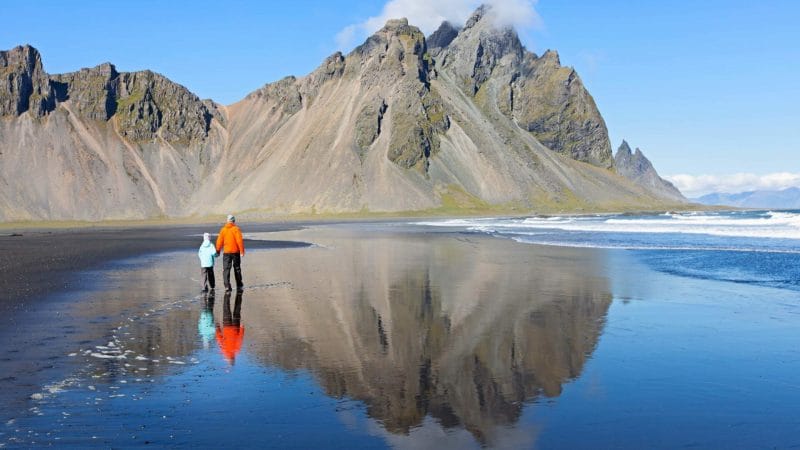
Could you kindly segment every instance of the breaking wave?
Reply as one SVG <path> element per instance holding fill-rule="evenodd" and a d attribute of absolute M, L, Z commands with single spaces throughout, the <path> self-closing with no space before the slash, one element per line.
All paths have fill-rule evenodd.
<path fill-rule="evenodd" d="M 414 225 L 452 228 L 470 232 L 480 232 L 512 238 L 521 242 L 561 246 L 640 249 L 754 251 L 800 253 L 800 211 L 737 211 L 733 212 L 703 212 L 669 213 L 654 215 L 635 215 L 611 214 L 607 215 L 464 219 L 418 222 Z"/>
<path fill-rule="evenodd" d="M 622 249 L 634 251 L 649 266 L 661 272 L 688 277 L 759 285 L 800 291 L 800 211 L 738 211 L 734 212 L 699 212 L 640 215 L 612 214 L 608 215 L 473 219 L 464 219 L 418 222 L 416 226 L 445 227 L 461 232 L 486 234 L 511 239 L 522 243 L 553 246 L 610 249 Z"/>

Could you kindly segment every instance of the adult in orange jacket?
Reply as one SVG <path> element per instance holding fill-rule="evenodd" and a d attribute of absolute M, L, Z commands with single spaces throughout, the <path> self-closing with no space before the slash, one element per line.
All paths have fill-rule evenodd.
<path fill-rule="evenodd" d="M 245 248 L 243 242 L 242 234 L 239 228 L 235 223 L 236 219 L 233 215 L 228 215 L 226 224 L 220 230 L 216 243 L 216 249 L 218 253 L 223 253 L 223 279 L 226 292 L 231 291 L 230 276 L 230 271 L 232 265 L 233 267 L 237 288 L 240 292 L 244 288 L 242 280 L 241 267 L 241 258 L 245 253 Z"/>

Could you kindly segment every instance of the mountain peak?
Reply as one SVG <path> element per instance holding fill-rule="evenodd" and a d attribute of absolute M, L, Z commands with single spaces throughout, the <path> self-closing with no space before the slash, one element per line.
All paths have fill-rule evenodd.
<path fill-rule="evenodd" d="M 460 31 L 448 21 L 443 21 L 437 30 L 427 38 L 427 43 L 430 50 L 446 48 L 457 36 Z"/>
<path fill-rule="evenodd" d="M 496 107 L 505 116 L 530 133 L 545 146 L 568 157 L 609 169 L 614 162 L 606 126 L 593 100 L 572 68 L 561 67 L 558 53 L 551 50 L 538 57 L 524 48 L 516 31 L 498 21 L 491 7 L 484 5 L 477 9 L 457 35 L 446 47 L 432 52 L 436 60 L 436 70 L 445 73 L 454 79 L 465 93 L 483 102 L 491 97 L 488 108 Z M 485 95 L 478 94 L 482 90 Z"/>
<path fill-rule="evenodd" d="M 0 71 L 3 75 L 0 81 L 0 116 L 10 115 L 17 116 L 29 110 L 35 116 L 40 117 L 55 108 L 55 94 L 43 69 L 40 55 L 37 49 L 29 45 L 25 44 L 6 51 L 0 51 Z"/>
<path fill-rule="evenodd" d="M 466 23 L 465 28 L 471 28 L 484 19 L 487 15 L 491 8 L 491 6 L 486 4 L 482 4 L 475 10 L 469 18 Z"/>
<path fill-rule="evenodd" d="M 502 54 L 496 56 L 501 56 L 509 51 L 516 51 L 521 50 L 522 45 L 518 35 L 514 28 L 510 26 L 500 24 L 492 13 L 492 6 L 484 4 L 478 7 L 467 21 L 463 29 L 461 30 L 460 35 L 467 35 L 476 34 L 486 40 L 493 41 L 498 44 L 494 50 L 500 50 Z"/>
<path fill-rule="evenodd" d="M 632 155 L 632 151 L 630 146 L 626 140 L 623 140 L 617 151 L 617 155 L 623 154 L 624 155 L 630 156 Z"/>
<path fill-rule="evenodd" d="M 638 147 L 633 153 L 630 146 L 624 139 L 615 156 L 615 163 L 618 173 L 629 178 L 636 178 L 654 169 L 651 164 Z"/>
<path fill-rule="evenodd" d="M 382 28 L 367 38 L 365 42 L 354 49 L 350 55 L 356 54 L 367 55 L 373 53 L 374 51 L 385 52 L 393 36 L 409 36 L 415 41 L 420 41 L 418 45 L 424 45 L 424 36 L 418 28 L 409 24 L 407 18 L 389 19 Z"/>
<path fill-rule="evenodd" d="M 469 94 L 475 95 L 480 87 L 492 74 L 496 67 L 500 66 L 513 71 L 520 65 L 524 55 L 524 48 L 515 30 L 510 27 L 497 27 L 494 20 L 490 16 L 490 7 L 483 5 L 475 11 L 466 24 L 448 44 L 446 48 L 442 53 L 442 67 L 449 66 L 456 76 L 464 81 Z"/>
<path fill-rule="evenodd" d="M 557 66 L 561 66 L 560 57 L 556 50 L 547 49 L 544 53 L 539 59 L 547 63 L 551 63 Z"/>
<path fill-rule="evenodd" d="M 426 85 L 429 81 L 430 57 L 427 53 L 427 47 L 425 37 L 421 30 L 415 26 L 409 24 L 407 18 L 388 20 L 384 27 L 369 37 L 364 43 L 357 47 L 341 62 L 336 62 L 336 66 L 347 66 L 347 74 L 360 77 L 366 85 L 373 85 L 391 83 L 395 80 L 409 76 L 415 77 Z"/>
<path fill-rule="evenodd" d="M 41 65 L 41 59 L 40 54 L 36 48 L 28 44 L 23 44 L 6 51 L 0 51 L 0 67 L 8 67 L 14 64 L 24 64 L 32 67 L 37 64 Z"/>
<path fill-rule="evenodd" d="M 94 69 L 101 74 L 106 75 L 114 79 L 118 74 L 115 65 L 109 62 L 105 62 L 95 67 Z"/>
<path fill-rule="evenodd" d="M 400 18 L 398 19 L 389 19 L 384 26 L 382 30 L 396 30 L 405 27 L 409 26 L 408 18 Z"/>
<path fill-rule="evenodd" d="M 639 185 L 651 193 L 667 200 L 682 202 L 686 201 L 682 194 L 670 182 L 663 179 L 659 176 L 652 164 L 637 146 L 635 153 L 631 153 L 631 147 L 624 139 L 614 158 L 614 163 L 617 173 Z"/>

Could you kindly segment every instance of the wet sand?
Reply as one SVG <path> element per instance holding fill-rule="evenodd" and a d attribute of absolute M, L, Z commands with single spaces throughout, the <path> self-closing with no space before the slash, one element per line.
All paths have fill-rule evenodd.
<path fill-rule="evenodd" d="M 190 249 L 142 252 L 77 271 L 79 286 L 5 317 L 15 325 L 0 332 L 6 345 L 0 353 L 0 446 L 120 447 L 150 444 L 168 447 L 386 448 L 672 448 L 691 445 L 706 448 L 790 447 L 800 443 L 800 427 L 793 410 L 800 397 L 794 377 L 800 365 L 795 333 L 800 320 L 796 293 L 671 276 L 651 270 L 627 252 L 535 246 L 485 236 L 415 230 L 390 224 L 349 224 L 250 234 L 255 238 L 281 242 L 312 242 L 315 247 L 252 247 L 243 263 L 246 290 L 240 295 L 199 295 L 194 238 Z"/>
<path fill-rule="evenodd" d="M 8 319 L 11 311 L 26 309 L 31 302 L 42 301 L 54 293 L 63 292 L 78 288 L 87 281 L 74 276 L 82 271 L 103 267 L 112 262 L 132 257 L 171 251 L 185 250 L 198 247 L 203 231 L 216 235 L 220 225 L 180 226 L 135 228 L 109 228 L 48 230 L 44 229 L 28 231 L 20 230 L 0 232 L 0 285 L 2 289 L 0 296 L 0 316 Z M 273 231 L 293 228 L 298 225 L 259 224 L 250 226 L 246 231 Z M 303 244 L 262 241 L 247 241 L 247 248 L 270 248 Z"/>

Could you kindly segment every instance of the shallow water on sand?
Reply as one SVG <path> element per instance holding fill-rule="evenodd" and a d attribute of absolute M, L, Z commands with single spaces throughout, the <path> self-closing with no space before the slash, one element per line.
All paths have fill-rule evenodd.
<path fill-rule="evenodd" d="M 800 381 L 800 295 L 797 291 L 686 276 L 655 270 L 649 256 L 635 251 L 546 247 L 466 234 L 407 232 L 364 226 L 332 226 L 263 236 L 314 242 L 313 248 L 252 251 L 242 261 L 247 290 L 227 296 L 219 287 L 214 297 L 199 294 L 199 271 L 194 250 L 129 260 L 80 276 L 93 281 L 90 290 L 64 294 L 45 308 L 20 315 L 14 330 L 3 330 L 0 447 L 27 447 L 33 445 L 214 447 L 240 445 L 291 448 L 468 448 L 485 446 L 507 448 L 676 448 L 748 448 L 800 446 Z"/>

